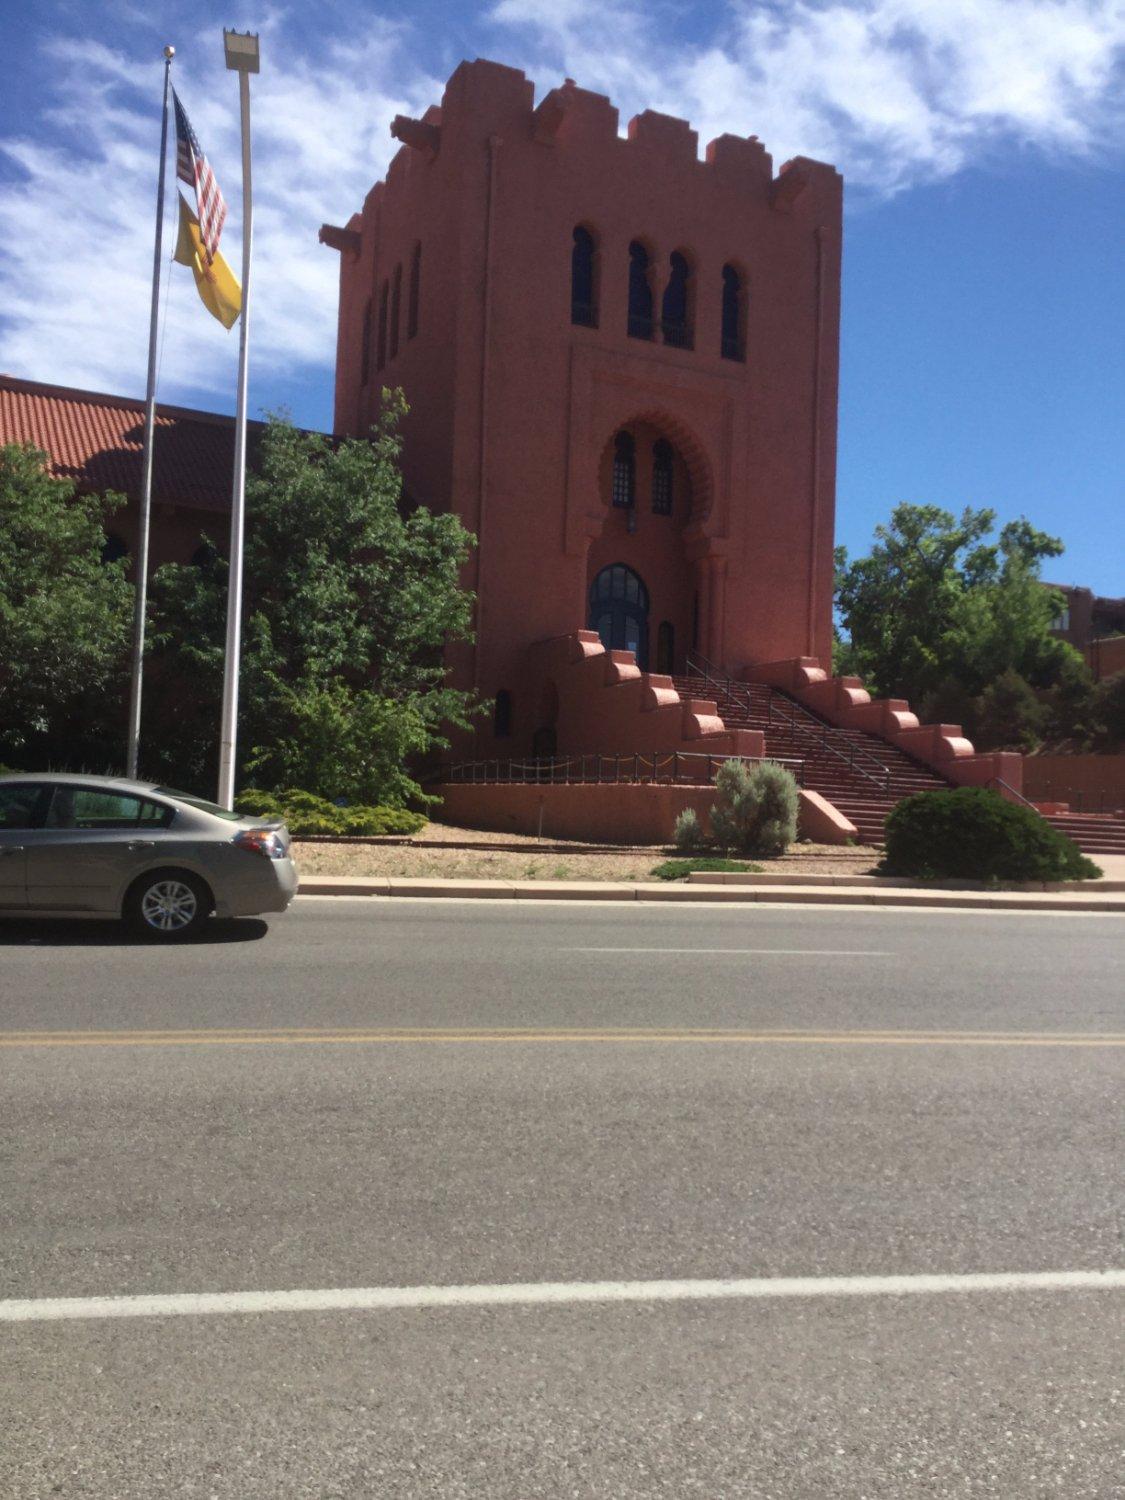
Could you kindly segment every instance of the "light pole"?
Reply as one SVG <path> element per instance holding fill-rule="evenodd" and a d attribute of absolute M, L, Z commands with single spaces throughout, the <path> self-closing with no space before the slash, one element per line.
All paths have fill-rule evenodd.
<path fill-rule="evenodd" d="M 226 67 L 239 73 L 243 196 L 242 292 L 229 567 L 227 620 L 221 727 L 218 802 L 229 810 L 233 806 L 236 753 L 239 685 L 244 531 L 247 395 L 252 227 L 252 205 L 249 74 L 259 72 L 259 37 L 255 34 L 223 30 Z"/>

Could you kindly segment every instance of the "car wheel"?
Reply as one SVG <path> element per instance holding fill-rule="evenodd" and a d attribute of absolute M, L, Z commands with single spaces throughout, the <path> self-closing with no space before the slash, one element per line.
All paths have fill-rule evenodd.
<path fill-rule="evenodd" d="M 184 939 L 198 932 L 210 913 L 213 903 L 210 893 L 202 881 L 186 871 L 168 869 L 149 872 L 135 883 L 126 898 L 124 916 L 133 930 L 144 935 L 168 941 Z"/>

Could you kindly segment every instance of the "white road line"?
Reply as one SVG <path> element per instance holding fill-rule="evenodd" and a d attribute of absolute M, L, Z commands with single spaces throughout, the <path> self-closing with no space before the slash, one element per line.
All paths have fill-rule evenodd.
<path fill-rule="evenodd" d="M 721 948 L 686 947 L 680 948 L 636 947 L 606 947 L 577 946 L 563 948 L 558 951 L 566 952 L 600 954 L 642 954 L 665 955 L 669 954 L 787 956 L 834 956 L 871 958 L 895 956 L 888 950 L 826 950 L 806 949 Z"/>
<path fill-rule="evenodd" d="M 1125 1290 L 1125 1269 L 1094 1271 L 881 1275 L 822 1277 L 583 1282 L 355 1288 L 0 1300 L 0 1322 L 38 1322 L 71 1319 L 100 1319 L 197 1315 L 356 1311 L 488 1306 L 736 1300 L 987 1292 L 1098 1290 Z"/>

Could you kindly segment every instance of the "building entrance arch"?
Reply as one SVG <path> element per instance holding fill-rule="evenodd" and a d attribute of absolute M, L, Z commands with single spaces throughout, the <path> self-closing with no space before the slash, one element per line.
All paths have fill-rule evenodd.
<path fill-rule="evenodd" d="M 601 569 L 591 583 L 589 593 L 588 628 L 597 632 L 606 650 L 629 650 L 635 653 L 638 666 L 645 670 L 648 664 L 649 606 L 649 593 L 639 575 L 623 563 L 613 563 Z"/>

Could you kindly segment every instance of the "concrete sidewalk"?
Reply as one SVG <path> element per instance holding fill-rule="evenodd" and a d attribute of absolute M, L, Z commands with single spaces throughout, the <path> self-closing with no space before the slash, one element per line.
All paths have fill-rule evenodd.
<path fill-rule="evenodd" d="M 420 879 L 369 877 L 310 876 L 301 878 L 300 895 L 476 899 L 755 903 L 797 903 L 961 909 L 1108 912 L 1125 912 L 1125 882 L 1112 882 L 1114 891 L 1105 889 L 1107 882 L 1091 882 L 1078 889 L 1002 891 L 928 888 L 903 882 L 892 883 L 876 877 L 822 876 L 736 876 L 737 884 L 720 874 L 685 882 L 533 881 Z"/>

